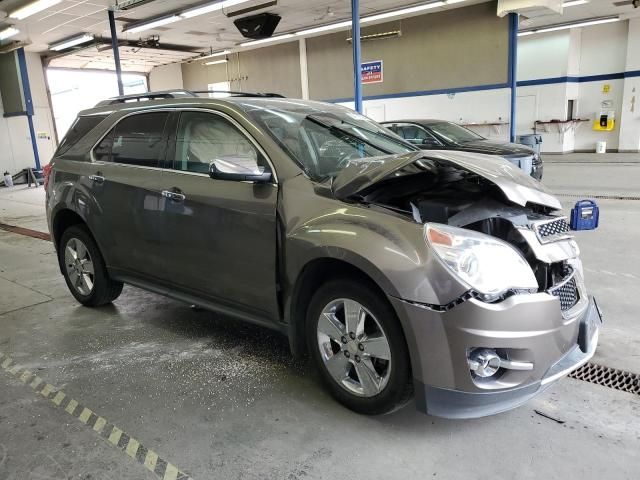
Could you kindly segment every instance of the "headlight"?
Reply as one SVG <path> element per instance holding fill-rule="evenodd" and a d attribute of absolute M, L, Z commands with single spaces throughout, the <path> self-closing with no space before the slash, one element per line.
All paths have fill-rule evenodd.
<path fill-rule="evenodd" d="M 511 290 L 517 290 L 538 291 L 538 283 L 529 265 L 520 253 L 509 244 L 493 237 L 473 231 L 439 224 L 427 224 L 425 226 L 425 239 L 442 262 L 473 290 L 480 294 L 483 300 L 490 301 L 497 299 L 505 292 Z"/>

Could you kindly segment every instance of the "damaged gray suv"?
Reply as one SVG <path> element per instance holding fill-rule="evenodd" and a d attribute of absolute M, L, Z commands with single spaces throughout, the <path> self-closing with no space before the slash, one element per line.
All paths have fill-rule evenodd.
<path fill-rule="evenodd" d="M 477 153 L 419 150 L 374 122 L 346 108 L 330 104 L 246 94 L 216 100 L 181 91 L 115 98 L 81 113 L 46 169 L 47 214 L 62 273 L 72 294 L 83 305 L 95 307 L 115 300 L 126 283 L 236 318 L 272 328 L 287 335 L 294 355 L 309 354 L 334 398 L 358 413 L 379 414 L 396 410 L 415 396 L 418 409 L 436 416 L 463 418 L 492 414 L 518 406 L 593 357 L 602 318 L 594 300 L 586 294 L 579 252 L 558 201 L 539 183 L 506 161 Z"/>

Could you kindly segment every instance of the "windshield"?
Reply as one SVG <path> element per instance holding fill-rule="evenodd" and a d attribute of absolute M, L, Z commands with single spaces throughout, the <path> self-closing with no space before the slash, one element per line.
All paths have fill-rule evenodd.
<path fill-rule="evenodd" d="M 312 179 L 320 181 L 335 176 L 348 165 L 350 160 L 417 151 L 414 147 L 376 123 L 346 108 L 332 106 L 325 110 L 300 103 L 284 104 L 255 107 L 247 110 L 259 124 L 293 159 L 297 161 Z"/>
<path fill-rule="evenodd" d="M 459 144 L 471 141 L 480 140 L 485 138 L 468 129 L 450 122 L 439 122 L 441 123 L 429 124 L 429 127 L 436 136 L 442 139 L 446 142 L 449 143 Z"/>

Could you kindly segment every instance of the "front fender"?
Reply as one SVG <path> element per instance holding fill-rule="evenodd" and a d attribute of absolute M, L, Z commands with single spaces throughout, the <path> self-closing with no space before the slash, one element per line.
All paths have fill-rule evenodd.
<path fill-rule="evenodd" d="M 293 284 L 306 264 L 316 259 L 327 258 L 342 260 L 358 268 L 370 276 L 387 295 L 411 301 L 441 305 L 447 304 L 464 293 L 468 289 L 454 277 L 429 250 L 423 237 L 423 226 L 381 210 L 354 205 L 345 208 L 343 203 L 341 208 L 315 216 L 287 232 L 285 242 L 287 279 Z"/>

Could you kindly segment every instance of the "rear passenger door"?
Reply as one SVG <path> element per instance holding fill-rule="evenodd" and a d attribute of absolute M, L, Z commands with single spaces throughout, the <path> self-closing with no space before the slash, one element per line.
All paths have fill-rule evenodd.
<path fill-rule="evenodd" d="M 121 119 L 97 145 L 92 152 L 94 170 L 90 176 L 92 195 L 97 203 L 99 214 L 92 217 L 90 227 L 102 241 L 101 245 L 110 267 L 130 273 L 152 276 L 164 266 L 158 241 L 163 229 L 161 212 L 162 166 L 166 152 L 169 111 L 155 111 L 132 114 Z"/>
<path fill-rule="evenodd" d="M 274 172 L 264 153 L 242 127 L 229 116 L 211 111 L 182 111 L 177 113 L 177 129 L 170 147 L 163 182 L 163 190 L 172 194 L 165 200 L 163 224 L 168 232 L 164 255 L 169 259 L 163 272 L 169 282 L 192 293 L 210 298 L 214 302 L 235 308 L 263 317 L 278 319 L 278 308 L 276 290 L 276 220 L 277 188 Z M 211 161 L 226 156 L 243 156 L 252 158 L 273 173 L 274 184 L 260 184 L 246 181 L 214 180 L 208 174 Z"/>

